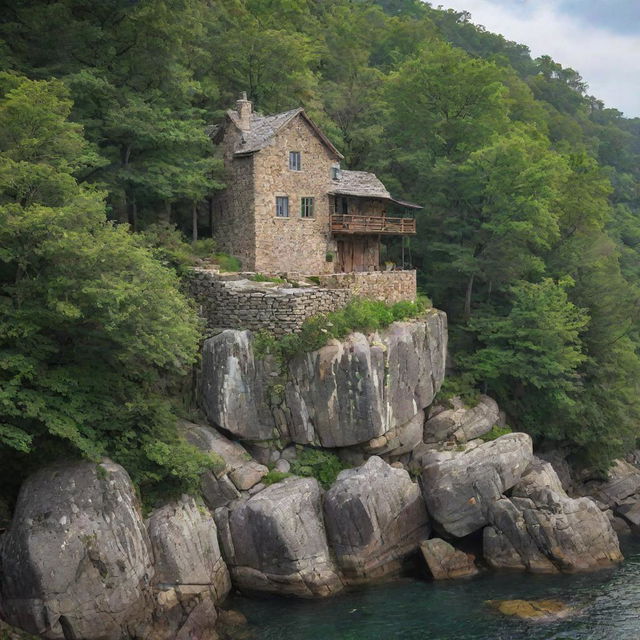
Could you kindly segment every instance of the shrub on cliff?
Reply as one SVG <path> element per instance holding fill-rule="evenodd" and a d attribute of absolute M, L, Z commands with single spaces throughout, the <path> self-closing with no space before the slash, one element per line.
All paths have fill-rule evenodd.
<path fill-rule="evenodd" d="M 158 261 L 123 227 L 107 222 L 102 193 L 77 183 L 74 173 L 100 161 L 85 142 L 80 127 L 67 121 L 71 106 L 62 82 L 32 81 L 15 75 L 0 74 L 0 474 L 0 486 L 18 482 L 27 470 L 53 458 L 79 456 L 96 459 L 106 455 L 122 462 L 142 486 L 160 483 L 182 489 L 194 483 L 198 472 L 208 465 L 208 459 L 178 439 L 174 417 L 168 402 L 172 381 L 187 372 L 196 357 L 199 332 L 195 311 L 179 291 L 177 275 Z"/>

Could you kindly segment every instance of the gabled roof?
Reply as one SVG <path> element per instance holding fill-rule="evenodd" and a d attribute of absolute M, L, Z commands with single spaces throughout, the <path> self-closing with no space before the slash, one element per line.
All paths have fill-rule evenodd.
<path fill-rule="evenodd" d="M 423 206 L 394 198 L 375 174 L 368 172 L 361 171 L 341 170 L 339 174 L 339 179 L 332 181 L 332 189 L 330 194 L 379 199 L 393 202 L 402 206 L 415 209 L 422 209 Z"/>
<path fill-rule="evenodd" d="M 269 145 L 275 136 L 290 122 L 299 115 L 304 119 L 324 145 L 338 158 L 342 160 L 343 156 L 319 128 L 306 114 L 302 108 L 298 108 L 270 116 L 264 116 L 255 112 L 251 116 L 251 126 L 249 130 L 243 132 L 242 140 L 236 147 L 234 155 L 240 156 L 252 154 L 259 151 Z M 227 117 L 240 129 L 238 113 L 234 110 L 227 110 Z"/>

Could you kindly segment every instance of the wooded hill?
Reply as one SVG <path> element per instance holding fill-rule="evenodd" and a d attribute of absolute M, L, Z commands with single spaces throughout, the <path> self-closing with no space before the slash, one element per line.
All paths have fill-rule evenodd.
<path fill-rule="evenodd" d="M 6 459 L 26 454 L 45 433 L 55 449 L 67 442 L 87 456 L 107 451 L 125 460 L 143 432 L 148 435 L 141 479 L 153 482 L 183 474 L 170 451 L 171 436 L 157 436 L 150 425 L 170 421 L 149 394 L 160 403 L 159 380 L 187 369 L 197 350 L 195 319 L 176 301 L 175 284 L 144 246 L 149 242 L 104 223 L 104 215 L 140 231 L 169 220 L 189 236 L 193 206 L 223 186 L 224 176 L 205 131 L 244 90 L 264 114 L 302 106 L 345 154 L 345 168 L 374 170 L 392 191 L 425 205 L 410 252 L 424 290 L 450 317 L 452 351 L 458 373 L 448 384 L 448 392 L 488 392 L 507 410 L 512 426 L 542 439 L 569 444 L 577 457 L 600 466 L 635 445 L 640 425 L 640 119 L 629 119 L 592 96 L 580 75 L 546 57 L 533 60 L 527 48 L 473 25 L 468 14 L 435 9 L 417 0 L 21 0 L 3 1 L 0 16 L 0 60 L 5 71 L 0 88 L 0 301 L 0 338 L 5 357 L 0 374 L 0 447 Z M 60 275 L 34 266 L 35 246 L 61 229 L 58 242 L 39 258 L 52 265 L 73 232 L 77 263 L 92 267 Z M 65 374 L 43 383 L 40 366 L 51 372 L 61 359 L 48 357 L 69 344 L 91 344 L 87 352 L 76 346 Z M 102 347 L 115 356 L 85 384 L 91 357 L 107 331 L 112 330 Z M 110 272 L 121 302 L 117 314 L 102 287 Z M 41 329 L 61 320 L 64 328 L 43 342 Z M 56 300 L 49 315 L 35 309 L 46 296 Z M 105 246 L 90 243 L 108 243 L 110 264 L 96 262 Z M 31 300 L 32 308 L 17 310 L 15 299 Z M 84 293 L 81 300 L 68 300 L 72 287 Z M 140 324 L 146 323 L 145 340 L 136 344 Z M 163 318 L 148 309 L 165 304 Z M 119 447 L 93 445 L 116 438 Z M 179 316 L 185 323 L 181 332 L 172 324 Z M 92 399 L 103 396 L 99 411 Z"/>

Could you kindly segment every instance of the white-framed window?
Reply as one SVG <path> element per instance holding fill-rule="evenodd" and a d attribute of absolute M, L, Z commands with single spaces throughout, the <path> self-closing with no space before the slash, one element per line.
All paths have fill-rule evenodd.
<path fill-rule="evenodd" d="M 289 169 L 295 171 L 301 171 L 301 152 L 297 151 L 289 151 Z"/>
<path fill-rule="evenodd" d="M 300 218 L 313 218 L 314 214 L 314 197 L 302 197 L 301 200 Z"/>
<path fill-rule="evenodd" d="M 334 180 L 340 180 L 341 178 L 341 169 L 339 165 L 338 165 L 331 167 L 331 179 Z"/>
<path fill-rule="evenodd" d="M 276 217 L 285 218 L 289 218 L 289 200 L 288 196 L 276 196 Z"/>

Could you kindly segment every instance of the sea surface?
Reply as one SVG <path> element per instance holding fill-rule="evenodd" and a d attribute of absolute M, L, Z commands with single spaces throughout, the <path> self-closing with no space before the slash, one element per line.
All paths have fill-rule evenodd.
<path fill-rule="evenodd" d="M 619 568 L 578 575 L 543 576 L 515 573 L 488 573 L 469 580 L 440 582 L 415 579 L 405 579 L 346 592 L 329 600 L 303 601 L 280 598 L 258 599 L 235 597 L 230 605 L 245 614 L 253 631 L 252 637 L 258 640 L 583 640 L 640 640 L 640 542 L 636 541 L 622 545 L 627 559 Z M 488 599 L 559 599 L 576 608 L 577 612 L 569 618 L 552 622 L 522 621 L 502 616 L 485 604 Z"/>

